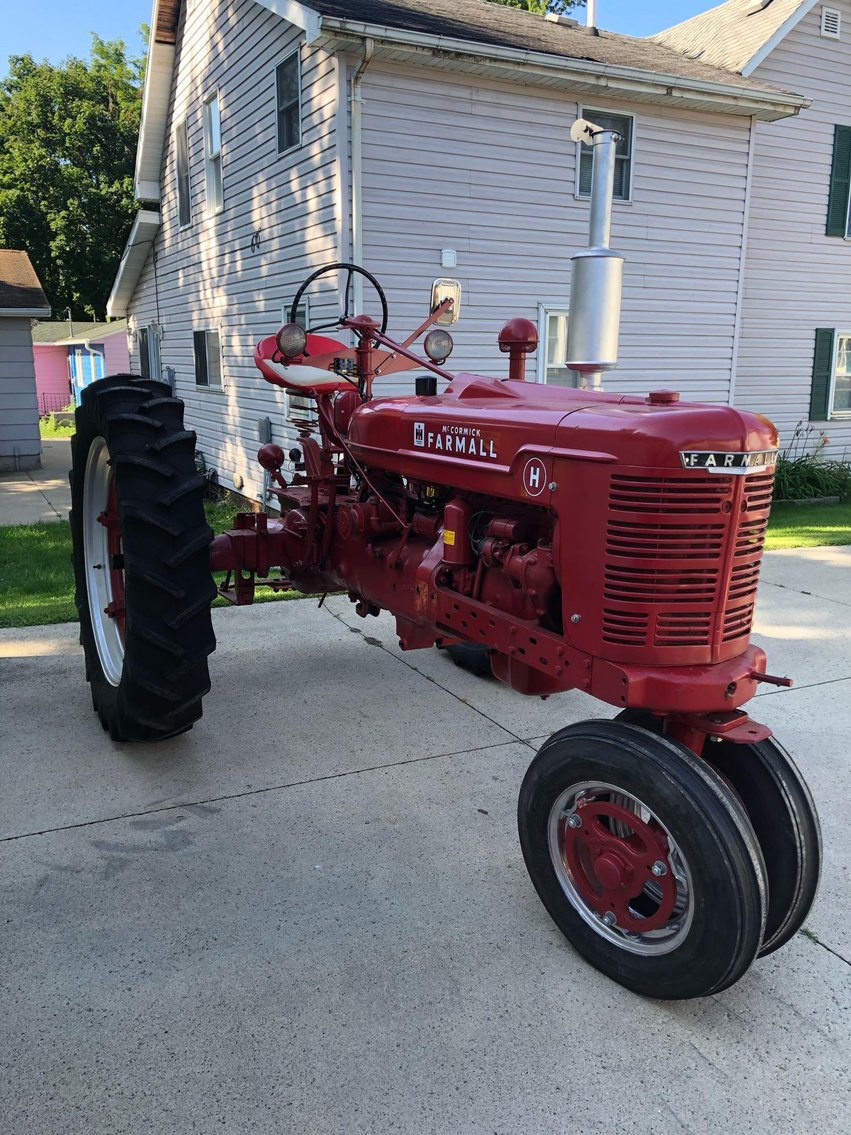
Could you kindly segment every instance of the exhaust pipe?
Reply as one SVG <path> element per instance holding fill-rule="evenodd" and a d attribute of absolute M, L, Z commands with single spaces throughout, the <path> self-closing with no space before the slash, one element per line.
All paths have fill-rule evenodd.
<path fill-rule="evenodd" d="M 574 142 L 586 142 L 593 147 L 589 247 L 573 255 L 566 366 L 580 373 L 582 388 L 601 389 L 603 373 L 616 367 L 618 359 L 618 345 L 623 283 L 624 257 L 610 248 L 616 148 L 620 135 L 579 118 L 572 126 L 571 135 Z"/>

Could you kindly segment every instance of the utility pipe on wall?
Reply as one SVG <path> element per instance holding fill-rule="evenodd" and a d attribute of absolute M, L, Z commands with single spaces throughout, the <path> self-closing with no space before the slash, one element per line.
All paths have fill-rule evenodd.
<path fill-rule="evenodd" d="M 375 41 L 367 36 L 364 43 L 364 52 L 360 63 L 352 79 L 351 87 L 352 191 L 352 258 L 354 263 L 361 267 L 363 260 L 363 215 L 362 128 L 363 97 L 361 87 L 363 77 L 375 54 Z M 363 294 L 363 277 L 356 273 L 353 278 L 353 301 L 355 314 L 362 314 Z"/>

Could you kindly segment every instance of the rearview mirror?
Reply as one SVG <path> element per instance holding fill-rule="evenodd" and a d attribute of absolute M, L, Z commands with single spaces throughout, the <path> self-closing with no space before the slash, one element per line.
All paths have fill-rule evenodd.
<path fill-rule="evenodd" d="M 446 300 L 450 298 L 453 302 L 451 308 L 445 312 L 435 321 L 437 325 L 451 325 L 458 321 L 460 313 L 462 288 L 459 281 L 451 279 L 436 279 L 432 285 L 431 302 L 430 308 L 432 312 Z"/>

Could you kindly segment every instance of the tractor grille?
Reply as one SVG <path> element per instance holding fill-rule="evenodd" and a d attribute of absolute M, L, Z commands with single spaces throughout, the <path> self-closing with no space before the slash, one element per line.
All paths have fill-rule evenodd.
<path fill-rule="evenodd" d="M 604 577 L 602 640 L 613 645 L 633 647 L 704 648 L 729 644 L 750 634 L 760 565 L 771 499 L 773 472 L 757 473 L 744 477 L 694 473 L 655 477 L 616 474 L 611 477 Z"/>

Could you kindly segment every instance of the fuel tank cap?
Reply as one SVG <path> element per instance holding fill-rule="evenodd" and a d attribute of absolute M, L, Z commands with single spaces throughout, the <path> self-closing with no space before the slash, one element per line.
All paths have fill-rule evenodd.
<path fill-rule="evenodd" d="M 680 394 L 676 391 L 663 389 L 652 391 L 648 394 L 647 402 L 652 405 L 668 405 L 678 402 L 680 398 Z"/>

